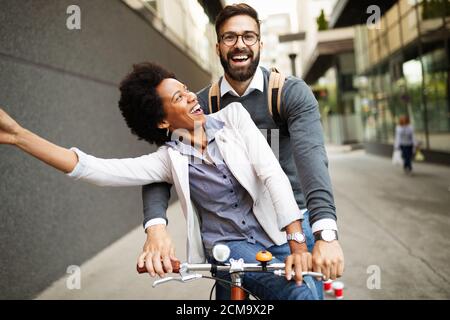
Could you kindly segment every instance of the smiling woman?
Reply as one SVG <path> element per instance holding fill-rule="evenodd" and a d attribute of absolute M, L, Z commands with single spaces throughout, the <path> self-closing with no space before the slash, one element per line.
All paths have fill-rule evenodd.
<path fill-rule="evenodd" d="M 162 145 L 170 140 L 170 133 L 180 129 L 181 134 L 186 140 L 194 142 L 194 128 L 201 128 L 205 121 L 203 113 L 198 103 L 196 95 L 188 90 L 187 87 L 176 79 L 174 74 L 153 63 L 141 63 L 133 66 L 133 71 L 125 77 L 120 86 L 121 96 L 119 103 L 119 107 L 126 122 L 133 134 L 137 135 L 139 139 L 143 139 L 151 143 Z M 204 139 L 204 135 L 196 135 L 196 139 Z M 203 144 L 202 141 L 195 141 L 195 144 L 199 145 Z"/>
<path fill-rule="evenodd" d="M 119 108 L 128 126 L 133 134 L 137 135 L 139 139 L 143 139 L 152 144 L 162 145 L 169 140 L 165 130 L 158 128 L 158 124 L 164 119 L 164 111 L 161 98 L 156 91 L 156 86 L 161 83 L 164 79 L 171 78 L 175 78 L 175 75 L 160 67 L 155 64 L 147 63 L 133 65 L 133 71 L 125 77 L 120 86 L 120 90 L 121 94 L 119 102 Z"/>
<path fill-rule="evenodd" d="M 203 126 L 205 119 L 203 112 L 198 103 L 196 95 L 188 90 L 187 87 L 175 79 L 164 79 L 156 88 L 157 93 L 161 98 L 163 102 L 163 107 L 165 115 L 165 119 L 158 124 L 158 128 L 163 129 L 167 129 L 172 132 L 178 129 L 185 129 L 189 131 L 193 131 L 196 128 Z"/>

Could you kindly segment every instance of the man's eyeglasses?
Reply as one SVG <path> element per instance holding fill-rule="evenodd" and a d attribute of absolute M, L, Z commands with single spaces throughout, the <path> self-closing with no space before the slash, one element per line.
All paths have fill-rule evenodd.
<path fill-rule="evenodd" d="M 254 32 L 250 31 L 248 31 L 241 34 L 237 34 L 233 32 L 228 32 L 224 33 L 221 37 L 221 41 L 227 46 L 231 47 L 235 45 L 237 42 L 239 37 L 242 37 L 242 39 L 245 45 L 250 46 L 254 45 L 260 38 L 258 34 Z"/>

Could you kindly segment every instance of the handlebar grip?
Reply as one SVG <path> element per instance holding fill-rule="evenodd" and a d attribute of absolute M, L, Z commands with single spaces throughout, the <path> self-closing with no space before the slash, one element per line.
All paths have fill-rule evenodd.
<path fill-rule="evenodd" d="M 177 260 L 171 260 L 171 263 L 173 271 L 171 272 L 175 273 L 179 273 L 181 264 L 181 262 Z M 137 265 L 136 266 L 137 272 L 140 274 L 148 272 L 146 267 L 145 266 L 141 268 Z"/>

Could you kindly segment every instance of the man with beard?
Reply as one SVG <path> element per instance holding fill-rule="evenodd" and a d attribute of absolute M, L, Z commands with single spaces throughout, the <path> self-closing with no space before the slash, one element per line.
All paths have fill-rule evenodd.
<path fill-rule="evenodd" d="M 328 170 L 328 160 L 325 151 L 318 104 L 309 88 L 303 80 L 293 77 L 287 77 L 282 90 L 280 113 L 282 124 L 275 123 L 268 109 L 267 94 L 270 71 L 259 67 L 260 51 L 263 45 L 260 39 L 260 23 L 256 10 L 245 4 L 237 4 L 224 7 L 216 20 L 216 31 L 218 40 L 216 50 L 224 70 L 224 76 L 219 80 L 220 94 L 220 109 L 233 102 L 240 102 L 250 114 L 258 128 L 265 129 L 278 130 L 279 148 L 279 162 L 289 178 L 296 200 L 305 217 L 302 224 L 304 234 L 287 234 L 288 244 L 276 254 L 277 258 L 287 256 L 285 252 L 297 252 L 312 251 L 312 270 L 324 274 L 326 278 L 336 279 L 342 275 L 344 267 L 344 259 L 342 250 L 338 241 L 335 207 Z M 175 259 L 174 248 L 170 236 L 166 230 L 166 211 L 170 194 L 170 186 L 166 184 L 154 184 L 143 187 L 144 211 L 144 227 L 148 236 L 142 253 L 138 259 L 139 266 L 146 266 L 152 276 L 156 273 L 163 277 L 165 272 L 171 272 L 171 259 Z M 247 226 L 253 225 L 254 215 L 249 213 L 244 220 L 239 221 L 235 218 L 237 213 L 231 212 L 208 214 L 208 221 L 201 222 L 216 224 L 219 231 L 231 229 L 222 227 L 227 224 L 234 231 L 230 238 L 239 240 L 239 256 L 247 262 L 254 261 L 259 242 L 258 236 L 252 235 Z M 199 102 L 206 114 L 209 110 L 209 95 L 210 85 L 198 93 Z M 229 290 L 218 281 L 216 293 L 217 299 L 227 299 Z M 230 187 L 229 201 L 235 210 L 240 210 L 239 195 L 235 195 Z M 317 297 L 322 298 L 321 284 L 317 281 Z M 285 262 L 294 265 L 301 262 L 295 258 Z M 232 257 L 236 241 L 229 242 Z M 224 184 L 229 182 L 224 174 Z M 309 287 L 313 290 L 314 284 L 309 283 Z"/>

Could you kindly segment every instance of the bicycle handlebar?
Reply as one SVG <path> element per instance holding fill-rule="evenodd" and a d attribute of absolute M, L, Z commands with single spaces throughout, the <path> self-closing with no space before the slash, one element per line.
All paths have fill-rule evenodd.
<path fill-rule="evenodd" d="M 232 265 L 228 264 L 224 265 L 202 264 L 196 264 L 182 263 L 179 261 L 171 261 L 172 265 L 173 273 L 179 273 L 182 268 L 184 272 L 201 271 L 208 271 L 210 272 L 214 269 L 218 271 L 239 272 L 257 272 L 262 271 L 273 272 L 278 275 L 284 275 L 285 263 L 274 263 L 263 265 L 259 263 L 243 263 L 239 264 L 238 268 L 234 270 L 233 269 Z M 307 271 L 302 273 L 302 275 L 308 275 L 322 278 L 325 276 L 321 273 Z M 147 273 L 146 267 L 140 268 L 137 265 L 137 272 L 141 274 L 143 273 Z M 295 275 L 294 271 L 292 271 L 292 275 Z"/>
<path fill-rule="evenodd" d="M 219 280 L 215 276 L 217 271 L 229 272 L 232 276 L 233 282 L 226 281 L 222 279 L 219 281 L 224 281 L 232 285 L 232 298 L 242 299 L 244 296 L 242 290 L 250 294 L 253 294 L 241 286 L 240 275 L 246 272 L 270 272 L 278 276 L 285 276 L 285 263 L 269 263 L 272 259 L 272 254 L 266 250 L 256 253 L 256 259 L 260 263 L 244 263 L 243 258 L 236 260 L 231 258 L 228 263 L 223 265 L 213 264 L 196 264 L 182 263 L 178 261 L 171 260 L 173 273 L 178 273 L 179 277 L 167 277 L 154 281 L 152 287 L 172 281 L 186 282 L 204 277 Z M 218 261 L 227 261 L 229 254 L 229 249 L 224 246 L 216 250 L 217 256 L 214 253 L 214 258 Z M 326 280 L 322 273 L 306 271 L 302 272 L 302 276 L 312 276 Z M 141 274 L 149 272 L 144 265 L 142 269 L 137 265 L 137 272 Z M 199 273 L 194 273 L 197 271 L 207 271 L 212 273 L 213 277 L 205 276 Z M 290 275 L 295 276 L 295 272 L 293 270 Z M 225 255 L 227 257 L 222 259 Z"/>

